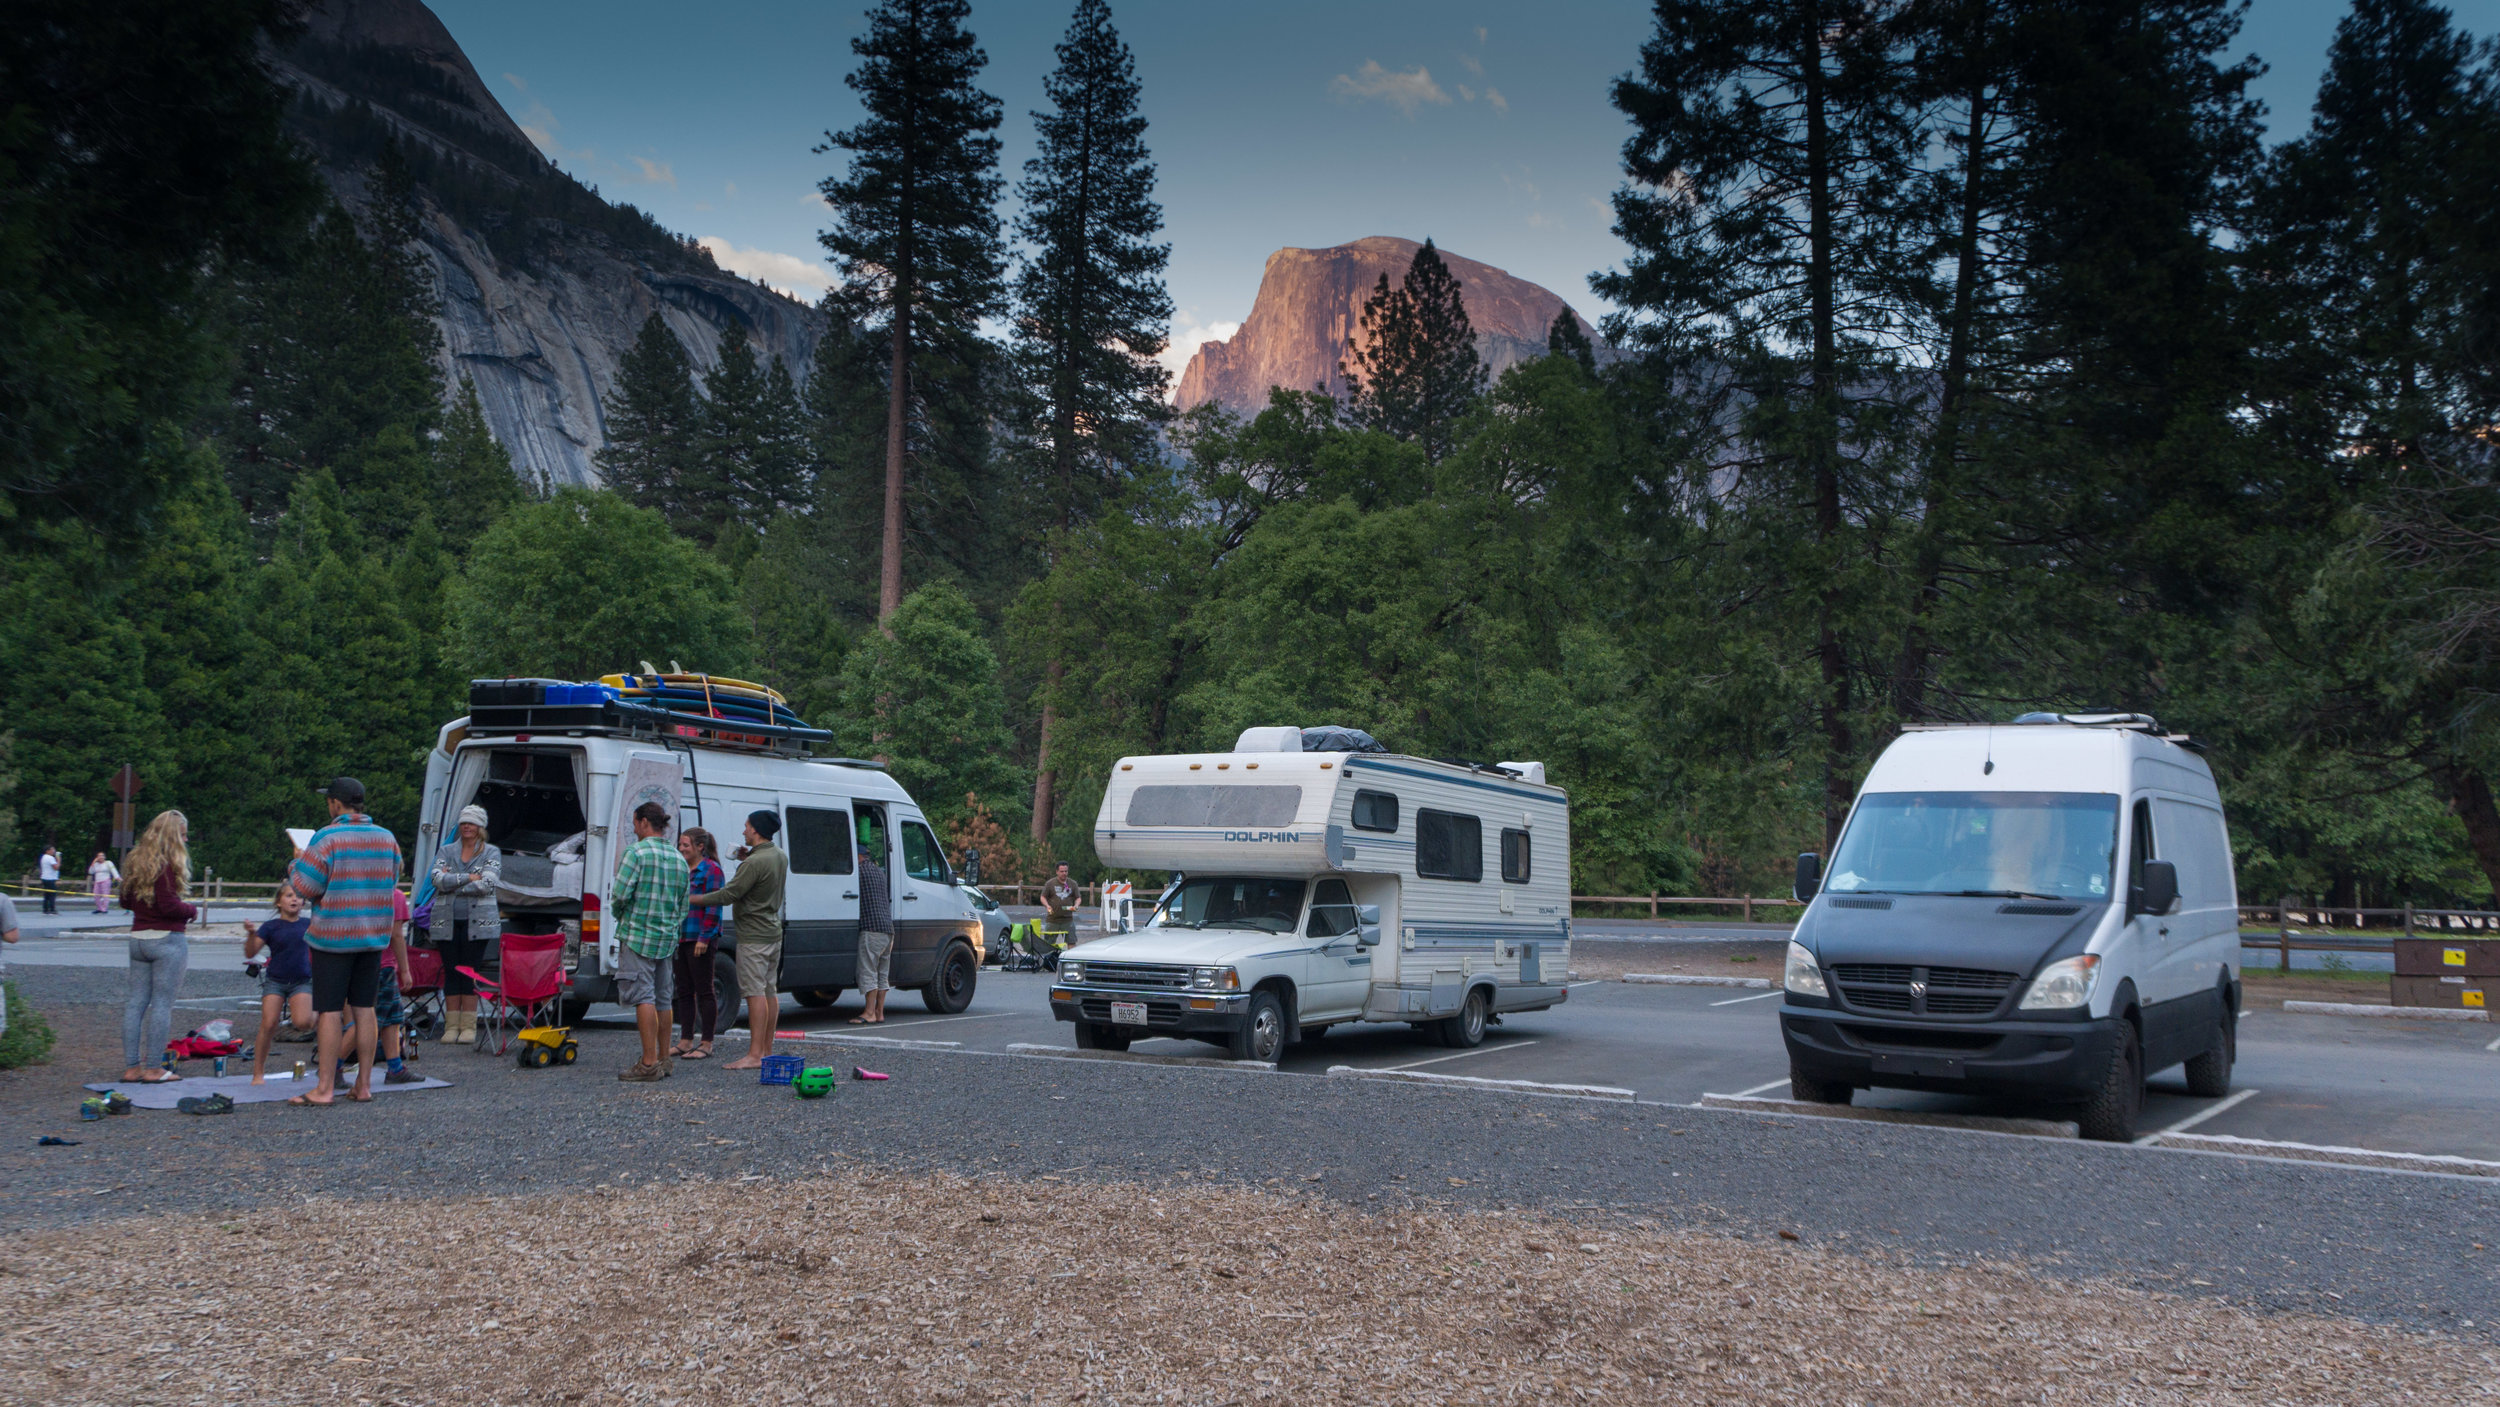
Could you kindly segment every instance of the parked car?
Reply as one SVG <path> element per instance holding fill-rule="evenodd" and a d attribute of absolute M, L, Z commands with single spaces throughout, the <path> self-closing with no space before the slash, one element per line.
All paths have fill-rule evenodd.
<path fill-rule="evenodd" d="M 1007 944 L 1007 931 L 1013 923 L 999 904 L 976 885 L 959 881 L 958 888 L 982 925 L 982 952 L 984 961 L 994 960 L 1005 952 Z"/>
<path fill-rule="evenodd" d="M 1343 749 L 1345 730 L 1247 729 L 1229 753 L 1126 757 L 1116 763 L 1095 824 L 1095 850 L 1113 868 L 1179 871 L 1141 930 L 1098 938 L 1062 955 L 1050 1002 L 1081 1048 L 1121 1050 L 1141 1036 L 1188 1036 L 1225 1045 L 1236 1058 L 1274 1060 L 1286 1045 L 1346 1022 L 1403 1022 L 1457 1047 L 1474 1047 L 1497 1014 L 1543 1010 L 1566 1000 L 1569 942 L 1569 802 L 1536 762 L 1483 766 Z"/>
<path fill-rule="evenodd" d="M 1826 868 L 1815 854 L 1800 856 L 1796 893 L 1809 901 L 1787 951 L 1781 1019 L 1797 1099 L 1846 1104 L 1856 1089 L 1878 1087 L 2016 1095 L 2076 1105 L 2083 1135 L 2117 1142 L 2133 1138 L 2147 1075 L 2182 1063 L 2191 1093 L 2216 1098 L 2230 1089 L 2241 995 L 2237 899 L 2226 819 L 2210 768 L 2188 743 L 2141 714 L 2025 715 L 2010 725 L 1913 725 L 1874 762 Z"/>

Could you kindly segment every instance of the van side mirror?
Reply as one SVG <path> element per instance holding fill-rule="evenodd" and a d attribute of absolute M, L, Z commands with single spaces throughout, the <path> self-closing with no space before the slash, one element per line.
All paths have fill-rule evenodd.
<path fill-rule="evenodd" d="M 1820 890 L 1822 879 L 1822 861 L 1818 853 L 1804 852 L 1797 857 L 1793 896 L 1801 902 L 1812 900 Z"/>
<path fill-rule="evenodd" d="M 2131 899 L 2130 908 L 2133 913 L 2160 915 L 2170 913 L 2180 897 L 2175 862 L 2154 860 L 2143 863 L 2140 883 Z"/>

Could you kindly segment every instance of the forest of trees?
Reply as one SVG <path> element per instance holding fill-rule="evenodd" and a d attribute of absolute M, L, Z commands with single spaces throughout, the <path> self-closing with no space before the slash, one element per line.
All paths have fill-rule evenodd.
<path fill-rule="evenodd" d="M 1599 357 L 1566 314 L 1542 357 L 1487 380 L 1457 284 L 1430 243 L 1363 308 L 1344 401 L 1285 387 L 1256 415 L 1169 412 L 1157 364 L 1171 307 L 1139 76 L 1102 0 L 1078 0 L 1012 202 L 965 0 L 881 0 L 854 46 L 862 121 L 825 139 L 831 331 L 810 368 L 765 364 L 735 332 L 705 368 L 654 319 L 609 398 L 605 491 L 544 494 L 516 481 L 465 386 L 442 386 L 414 220 L 430 171 L 381 142 L 358 209 L 337 208 L 285 135 L 285 102 L 251 60 L 280 0 L 121 8 L 28 0 L 40 20 L 0 34 L 0 213 L 0 663 L 11 680 L 0 779 L 0 863 L 22 863 L 43 836 L 89 846 L 124 761 L 146 778 L 142 807 L 183 806 L 207 864 L 262 876 L 330 772 L 362 775 L 384 822 L 408 831 L 422 753 L 474 674 L 592 675 L 648 659 L 772 681 L 846 753 L 882 755 L 950 833 L 1008 867 L 1096 866 L 1088 836 L 1106 770 L 1121 753 L 1222 746 L 1248 724 L 1346 722 L 1416 755 L 1542 759 L 1571 794 L 1580 892 L 1776 893 L 1794 852 L 1826 844 L 1871 757 L 1906 723 L 2092 707 L 2148 712 L 2205 740 L 2231 806 L 2244 897 L 2487 904 L 2500 871 L 2500 514 L 2492 438 L 2500 409 L 2500 58 L 2423 0 L 2355 0 L 2306 123 L 2278 113 L 2269 148 L 2227 0 L 1665 0 L 1611 95 L 1628 123 L 1615 214 L 1626 257 L 1592 276 L 1618 356 Z"/>

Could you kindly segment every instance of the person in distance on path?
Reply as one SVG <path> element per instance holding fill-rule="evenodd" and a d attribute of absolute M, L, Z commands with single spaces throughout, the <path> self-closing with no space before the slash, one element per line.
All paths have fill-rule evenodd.
<path fill-rule="evenodd" d="M 891 962 L 894 943 L 890 880 L 885 870 L 877 863 L 864 843 L 859 848 L 859 871 L 860 917 L 856 967 L 857 984 L 866 1004 L 862 1015 L 852 1019 L 851 1024 L 883 1024 L 885 1000 L 891 985 Z"/>
<path fill-rule="evenodd" d="M 781 824 L 776 812 L 759 810 L 748 817 L 742 833 L 747 842 L 737 872 L 722 888 L 689 897 L 692 905 L 732 904 L 733 909 L 738 985 L 747 1003 L 750 1034 L 749 1054 L 723 1067 L 732 1070 L 757 1069 L 772 1051 L 779 1010 L 778 974 L 783 930 L 782 912 L 789 868 L 788 855 L 773 842 Z"/>
<path fill-rule="evenodd" d="M 618 920 L 619 947 L 615 977 L 617 1003 L 634 1008 L 641 1045 L 640 1060 L 617 1077 L 624 1082 L 651 1082 L 668 1077 L 672 1061 L 661 1045 L 672 1022 L 674 957 L 688 909 L 688 866 L 676 847 L 665 838 L 672 818 L 657 801 L 644 801 L 633 811 L 634 844 L 626 851 L 613 884 L 610 908 Z"/>
<path fill-rule="evenodd" d="M 4 892 L 0 892 L 0 944 L 15 945 L 20 941 L 20 922 L 14 901 Z M 7 1029 L 7 1006 L 5 989 L 0 987 L 0 1036 L 5 1036 Z M 5 981 L 7 967 L 4 960 L 0 960 L 0 981 Z"/>
<path fill-rule="evenodd" d="M 1053 877 L 1043 886 L 1042 893 L 1046 909 L 1044 924 L 1044 946 L 1049 953 L 1071 945 L 1075 908 L 1080 892 L 1071 876 L 1068 862 L 1057 863 Z"/>
<path fill-rule="evenodd" d="M 57 845 L 47 843 L 39 856 L 39 877 L 42 889 L 42 913 L 49 915 L 57 913 L 57 896 L 61 871 L 61 858 Z"/>
<path fill-rule="evenodd" d="M 99 850 L 92 859 L 88 871 L 95 912 L 101 914 L 108 911 L 109 902 L 120 880 L 120 871 L 104 850 Z"/>
<path fill-rule="evenodd" d="M 401 852 L 395 838 L 362 811 L 366 791 L 360 781 L 342 775 L 323 790 L 332 819 L 292 863 L 286 884 L 316 905 L 307 939 L 311 952 L 313 999 L 318 1029 L 318 1077 L 315 1089 L 287 1101 L 298 1106 L 325 1107 L 335 1102 L 345 1013 L 353 1011 L 358 1072 L 349 1098 L 357 1102 L 370 1102 L 382 953 L 392 947 Z"/>

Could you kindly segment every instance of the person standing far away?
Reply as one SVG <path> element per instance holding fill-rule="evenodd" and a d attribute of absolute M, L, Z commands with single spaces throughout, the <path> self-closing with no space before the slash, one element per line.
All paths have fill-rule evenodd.
<path fill-rule="evenodd" d="M 487 944 L 500 933 L 498 894 L 502 860 L 499 849 L 485 840 L 490 817 L 484 807 L 472 803 L 460 811 L 456 839 L 442 846 L 433 862 L 435 945 L 442 959 L 445 1018 L 441 1044 L 469 1043 L 475 1036 L 477 999 L 474 981 L 461 970 L 483 968 Z"/>
<path fill-rule="evenodd" d="M 161 1058 L 170 1038 L 171 1010 L 188 965 L 187 923 L 198 916 L 198 910 L 185 901 L 189 865 L 186 816 L 169 809 L 152 820 L 131 853 L 121 904 L 134 915 L 129 948 L 129 986 L 123 1021 L 125 1081 L 161 1083 L 181 1078 L 151 1062 Z"/>
<path fill-rule="evenodd" d="M 325 1107 L 335 1102 L 344 1014 L 353 1011 L 358 1073 L 349 1097 L 356 1102 L 370 1102 L 381 958 L 394 939 L 396 886 L 403 858 L 395 838 L 362 811 L 366 791 L 361 781 L 341 775 L 323 790 L 332 819 L 294 859 L 286 884 L 316 906 L 306 938 L 311 951 L 312 994 L 318 1033 L 316 1088 L 287 1101 L 292 1105 Z"/>
<path fill-rule="evenodd" d="M 718 946 L 720 916 L 716 907 L 691 905 L 680 932 L 674 962 L 681 1036 L 671 1047 L 671 1058 L 711 1059 L 719 1013 L 713 954 Z M 713 835 L 702 827 L 688 827 L 679 834 L 678 847 L 689 868 L 689 892 L 707 892 L 721 888 L 725 880 Z"/>
<path fill-rule="evenodd" d="M 689 897 L 693 905 L 732 904 L 736 942 L 736 969 L 740 992 L 747 1002 L 750 1033 L 749 1054 L 723 1067 L 734 1070 L 757 1069 L 771 1052 L 779 1013 L 778 975 L 783 929 L 782 913 L 789 866 L 786 853 L 773 843 L 781 824 L 777 812 L 759 810 L 748 817 L 742 832 L 747 843 L 735 875 L 719 889 Z"/>
<path fill-rule="evenodd" d="M 688 910 L 688 866 L 676 847 L 665 838 L 672 818 L 657 801 L 645 801 L 633 813 L 634 844 L 625 852 L 612 887 L 609 909 L 618 919 L 619 946 L 615 976 L 617 1003 L 634 1008 L 641 1045 L 640 1060 L 617 1076 L 623 1082 L 652 1082 L 670 1076 L 671 1056 L 662 1049 L 663 1036 L 672 1024 L 674 958 Z"/>
<path fill-rule="evenodd" d="M 57 846 L 47 842 L 39 858 L 39 875 L 42 891 L 42 912 L 48 916 L 57 913 L 57 895 L 61 873 L 61 857 Z"/>
<path fill-rule="evenodd" d="M 95 912 L 101 914 L 108 911 L 109 902 L 118 884 L 121 872 L 104 850 L 99 850 L 91 861 L 88 872 Z"/>
<path fill-rule="evenodd" d="M 891 986 L 891 962 L 894 943 L 890 880 L 865 843 L 859 847 L 860 928 L 857 949 L 856 978 L 866 1006 L 861 1016 L 853 1019 L 851 1024 L 883 1024 L 885 999 Z"/>
<path fill-rule="evenodd" d="M 301 895 L 283 886 L 276 895 L 277 916 L 262 923 L 246 940 L 244 955 L 248 962 L 265 948 L 269 955 L 261 976 L 261 1021 L 254 1049 L 252 1084 L 262 1085 L 270 1046 L 275 1042 L 282 1009 L 296 1029 L 305 1030 L 313 1027 L 310 956 L 305 936 L 310 924 Z"/>
<path fill-rule="evenodd" d="M 1071 877 L 1068 862 L 1057 863 L 1053 877 L 1043 886 L 1042 893 L 1047 911 L 1044 925 L 1046 943 L 1055 952 L 1070 945 L 1074 919 L 1074 910 L 1080 892 Z"/>

